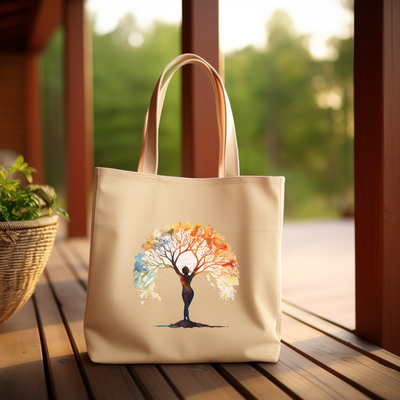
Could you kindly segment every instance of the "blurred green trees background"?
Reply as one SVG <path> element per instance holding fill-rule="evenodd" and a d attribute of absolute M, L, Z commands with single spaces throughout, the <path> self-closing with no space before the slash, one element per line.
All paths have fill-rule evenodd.
<path fill-rule="evenodd" d="M 353 208 L 353 39 L 333 38 L 330 44 L 338 56 L 333 60 L 315 60 L 307 48 L 307 37 L 296 34 L 289 16 L 284 11 L 276 11 L 266 25 L 268 41 L 265 49 L 248 48 L 225 55 L 225 84 L 232 105 L 238 137 L 241 168 L 242 175 L 284 175 L 286 179 L 286 218 L 335 217 Z M 93 33 L 94 135 L 95 165 L 136 171 L 140 151 L 144 118 L 154 86 L 165 65 L 180 52 L 180 27 L 158 22 L 149 31 L 140 31 L 133 15 L 126 15 L 114 32 L 101 36 Z M 47 181 L 61 191 L 64 173 L 64 148 L 62 66 L 62 31 L 58 31 L 49 45 L 43 59 L 44 133 L 46 161 Z M 160 131 L 160 157 L 159 174 L 180 176 L 180 76 L 172 80 L 164 108 Z"/>

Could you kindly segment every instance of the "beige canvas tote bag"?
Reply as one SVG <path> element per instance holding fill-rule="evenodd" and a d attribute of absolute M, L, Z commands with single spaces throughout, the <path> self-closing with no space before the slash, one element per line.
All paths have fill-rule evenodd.
<path fill-rule="evenodd" d="M 279 358 L 281 331 L 281 290 L 280 274 L 284 187 L 284 177 L 240 176 L 236 136 L 230 104 L 222 82 L 216 71 L 204 59 L 192 54 L 185 54 L 174 59 L 165 69 L 156 85 L 146 117 L 138 173 L 100 167 L 95 169 L 90 265 L 84 330 L 89 357 L 97 363 L 189 363 L 216 362 L 276 362 Z M 215 93 L 220 139 L 219 177 L 202 179 L 157 176 L 158 130 L 162 108 L 168 84 L 176 70 L 189 63 L 201 67 L 210 79 Z"/>

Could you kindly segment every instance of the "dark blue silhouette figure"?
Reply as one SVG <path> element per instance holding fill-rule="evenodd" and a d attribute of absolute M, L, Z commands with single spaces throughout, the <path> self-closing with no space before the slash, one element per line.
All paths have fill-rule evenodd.
<path fill-rule="evenodd" d="M 193 299 L 194 295 L 194 291 L 191 287 L 190 285 L 193 278 L 193 274 L 189 275 L 189 268 L 186 266 L 182 268 L 182 273 L 180 273 L 180 279 L 182 286 L 182 296 L 184 303 L 184 320 L 189 321 L 190 321 L 189 316 L 189 307 Z"/>

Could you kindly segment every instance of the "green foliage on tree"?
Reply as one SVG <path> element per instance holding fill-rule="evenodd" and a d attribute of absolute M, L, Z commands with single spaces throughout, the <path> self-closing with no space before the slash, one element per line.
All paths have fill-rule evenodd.
<path fill-rule="evenodd" d="M 338 54 L 336 60 L 315 60 L 307 48 L 307 37 L 296 34 L 289 15 L 282 11 L 277 11 L 266 24 L 267 44 L 265 49 L 248 48 L 225 55 L 225 83 L 232 105 L 238 136 L 241 170 L 242 175 L 283 175 L 287 178 L 286 189 L 286 217 L 299 218 L 323 216 L 338 216 L 343 208 L 353 206 L 353 78 L 352 74 L 353 40 L 333 38 L 330 44 Z M 140 151 L 144 119 L 155 84 L 166 64 L 180 53 L 180 27 L 156 22 L 152 29 L 146 31 L 140 30 L 133 15 L 127 15 L 113 32 L 101 36 L 93 32 L 94 145 L 95 165 L 136 171 Z M 47 170 L 63 143 L 62 86 L 62 34 L 60 31 L 48 48 L 44 61 L 44 82 L 46 106 L 46 128 L 49 133 L 47 139 L 56 143 L 57 153 L 47 148 Z M 165 175 L 180 175 L 180 140 L 181 136 L 180 79 L 179 74 L 171 82 L 161 119 L 159 173 Z"/>
<path fill-rule="evenodd" d="M 57 29 L 46 49 L 42 58 L 42 115 L 43 147 L 46 182 L 57 190 L 61 198 L 63 197 L 65 178 L 65 163 L 66 157 L 65 148 L 66 144 L 65 139 L 65 120 L 64 111 L 65 107 L 64 96 L 64 64 L 63 47 L 64 37 L 62 29 Z"/>
<path fill-rule="evenodd" d="M 120 23 L 116 30 L 104 36 L 93 34 L 93 71 L 94 101 L 95 165 L 132 170 L 137 170 L 145 115 L 155 85 L 163 68 L 168 62 L 179 54 L 179 27 L 156 23 L 152 31 L 140 32 L 132 15 L 127 15 Z M 168 91 L 161 123 L 159 170 L 159 174 L 180 175 L 180 102 L 180 78 L 178 74 L 171 83 Z M 143 44 L 139 47 L 132 47 L 129 43 L 129 38 L 134 34 L 143 36 Z"/>
<path fill-rule="evenodd" d="M 228 55 L 226 59 L 226 86 L 232 105 L 237 129 L 242 173 L 246 175 L 286 175 L 286 217 L 337 216 L 344 205 L 352 205 L 353 172 L 352 167 L 352 139 L 347 132 L 352 120 L 352 39 L 332 41 L 340 56 L 334 61 L 314 60 L 304 45 L 306 37 L 295 35 L 290 17 L 284 11 L 276 11 L 267 24 L 268 41 L 266 49 L 260 50 L 250 47 Z"/>

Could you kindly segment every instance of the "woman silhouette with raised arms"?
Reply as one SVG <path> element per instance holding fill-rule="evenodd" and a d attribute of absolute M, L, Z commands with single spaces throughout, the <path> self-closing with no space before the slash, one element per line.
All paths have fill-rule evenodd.
<path fill-rule="evenodd" d="M 193 274 L 189 275 L 189 268 L 185 265 L 182 269 L 182 273 L 179 275 L 182 286 L 182 296 L 184 303 L 184 320 L 186 321 L 190 321 L 189 316 L 189 306 L 191 303 L 193 299 L 194 295 L 194 291 L 191 287 L 190 285 L 194 275 Z"/>

